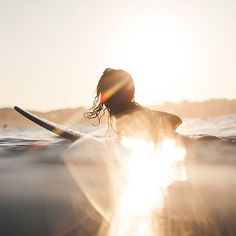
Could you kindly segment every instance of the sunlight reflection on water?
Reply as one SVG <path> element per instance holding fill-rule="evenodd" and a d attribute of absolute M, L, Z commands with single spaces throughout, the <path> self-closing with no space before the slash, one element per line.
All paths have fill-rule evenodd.
<path fill-rule="evenodd" d="M 153 227 L 153 211 L 157 212 L 164 208 L 164 200 L 165 188 L 174 181 L 179 180 L 186 180 L 187 178 L 186 172 L 184 166 L 180 164 L 184 161 L 185 153 L 185 149 L 181 147 L 177 147 L 175 141 L 168 139 L 164 140 L 162 144 L 157 146 L 152 142 L 138 140 L 127 138 L 122 139 L 122 145 L 132 150 L 132 153 L 124 163 L 123 169 L 125 176 L 124 186 L 120 190 L 120 194 L 117 198 L 116 204 L 109 233 L 109 236 L 130 236 L 134 235 L 137 236 L 142 235 L 149 236 L 153 236 L 156 232 Z"/>

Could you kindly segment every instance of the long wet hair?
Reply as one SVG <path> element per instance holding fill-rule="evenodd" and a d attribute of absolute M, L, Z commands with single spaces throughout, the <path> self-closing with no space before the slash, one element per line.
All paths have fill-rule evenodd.
<path fill-rule="evenodd" d="M 111 122 L 111 119 L 114 114 L 114 110 L 112 109 L 117 109 L 119 106 L 121 110 L 125 104 L 138 104 L 134 100 L 135 89 L 133 80 L 130 74 L 123 70 L 117 70 L 108 68 L 104 70 L 104 71 L 97 85 L 96 91 L 96 95 L 91 108 L 84 113 L 84 117 L 90 119 L 97 119 L 98 121 L 96 125 L 99 125 L 102 117 L 105 115 L 106 109 L 109 114 L 109 122 Z"/>

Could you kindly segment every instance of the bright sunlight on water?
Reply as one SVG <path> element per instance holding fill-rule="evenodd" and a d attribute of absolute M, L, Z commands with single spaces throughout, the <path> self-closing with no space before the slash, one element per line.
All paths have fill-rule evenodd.
<path fill-rule="evenodd" d="M 154 213 L 158 215 L 164 207 L 164 202 L 165 190 L 168 185 L 174 181 L 183 181 L 187 179 L 186 171 L 183 165 L 185 154 L 185 149 L 176 145 L 175 141 L 170 139 L 166 139 L 159 145 L 152 142 L 145 141 L 129 138 L 122 138 L 122 145 L 131 150 L 131 154 L 123 164 L 124 178 L 124 185 L 121 187 L 119 196 L 117 196 L 116 204 L 109 233 L 109 236 L 155 236 L 158 229 L 158 222 L 154 222 Z"/>

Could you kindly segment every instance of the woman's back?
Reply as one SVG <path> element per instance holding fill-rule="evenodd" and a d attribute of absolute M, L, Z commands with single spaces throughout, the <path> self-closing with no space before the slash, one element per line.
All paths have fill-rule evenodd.
<path fill-rule="evenodd" d="M 138 138 L 146 140 L 160 141 L 168 137 L 173 137 L 175 129 L 179 126 L 182 122 L 180 118 L 174 115 L 164 112 L 156 111 L 140 106 L 140 108 L 129 112 L 124 113 L 116 118 L 116 131 L 120 137 L 124 136 L 129 137 Z"/>

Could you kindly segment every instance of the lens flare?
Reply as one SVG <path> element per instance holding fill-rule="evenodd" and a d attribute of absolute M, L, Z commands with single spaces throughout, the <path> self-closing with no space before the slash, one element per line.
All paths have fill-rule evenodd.
<path fill-rule="evenodd" d="M 125 80 L 122 80 L 118 82 L 110 88 L 106 90 L 106 91 L 101 94 L 101 103 L 103 103 L 107 100 L 113 95 L 117 92 L 129 82 L 130 81 L 123 79 Z"/>
<path fill-rule="evenodd" d="M 186 180 L 186 172 L 181 162 L 183 162 L 185 155 L 185 149 L 177 146 L 174 140 L 166 139 L 160 145 L 150 142 L 128 138 L 122 138 L 122 145 L 130 149 L 131 150 L 131 154 L 123 164 L 124 178 L 124 184 L 117 199 L 114 214 L 112 218 L 109 236 L 140 236 L 138 235 L 152 236 L 156 235 L 157 226 L 157 222 L 154 222 L 154 215 L 158 215 L 164 207 L 164 200 L 165 188 L 171 183 L 176 180 Z"/>

